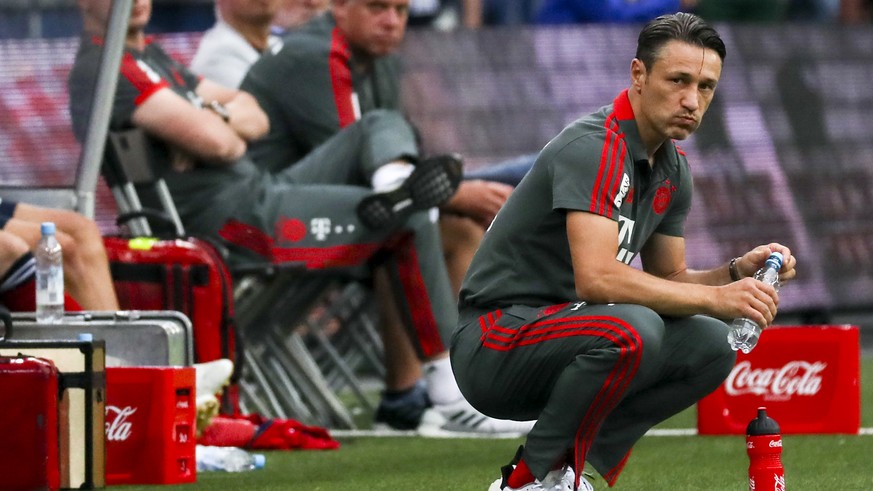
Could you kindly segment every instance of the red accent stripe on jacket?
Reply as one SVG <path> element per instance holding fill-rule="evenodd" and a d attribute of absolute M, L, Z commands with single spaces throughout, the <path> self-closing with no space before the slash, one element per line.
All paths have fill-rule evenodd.
<path fill-rule="evenodd" d="M 354 91 L 350 66 L 351 53 L 345 38 L 338 28 L 333 29 L 329 58 L 329 69 L 333 94 L 340 126 L 343 128 L 355 122 L 357 118 L 353 104 L 353 95 Z"/>

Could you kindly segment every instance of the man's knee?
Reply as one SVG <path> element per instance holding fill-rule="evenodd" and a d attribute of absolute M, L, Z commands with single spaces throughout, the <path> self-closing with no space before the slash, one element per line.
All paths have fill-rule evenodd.
<path fill-rule="evenodd" d="M 731 349 L 727 341 L 727 333 L 728 327 L 723 321 L 706 316 L 699 315 L 691 318 L 693 323 L 692 334 L 694 338 L 694 353 L 689 353 L 691 359 L 695 361 L 696 366 L 691 368 L 702 373 L 706 372 L 720 384 L 729 374 L 735 364 L 736 352 Z"/>
<path fill-rule="evenodd" d="M 401 127 L 405 129 L 409 129 L 410 125 L 406 118 L 399 112 L 390 110 L 380 109 L 368 111 L 359 119 L 360 125 L 364 127 L 383 126 Z"/>
<path fill-rule="evenodd" d="M 651 309 L 640 305 L 621 305 L 622 312 L 621 317 L 622 321 L 632 328 L 634 340 L 639 342 L 641 349 L 654 354 L 660 352 L 663 341 L 665 325 L 662 317 L 657 313 Z"/>

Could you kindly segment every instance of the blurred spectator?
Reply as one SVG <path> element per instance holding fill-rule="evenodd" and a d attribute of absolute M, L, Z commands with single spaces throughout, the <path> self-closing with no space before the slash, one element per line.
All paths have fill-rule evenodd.
<path fill-rule="evenodd" d="M 835 22 L 839 20 L 841 0 L 790 0 L 786 12 L 786 20 L 794 21 Z"/>
<path fill-rule="evenodd" d="M 35 249 L 41 237 L 41 223 L 46 221 L 55 222 L 57 229 L 57 237 L 61 245 L 63 254 L 65 291 L 84 310 L 118 310 L 118 303 L 101 234 L 95 222 L 80 214 L 67 210 L 48 208 L 5 200 L 0 200 L 0 230 L 16 237 L 29 251 Z M 14 310 L 32 310 L 34 298 L 21 298 L 17 301 L 20 308 L 11 302 L 7 305 Z M 8 247 L 15 240 L 7 238 L 3 246 Z M 20 252 L 19 246 L 13 251 Z"/>
<path fill-rule="evenodd" d="M 536 18 L 536 14 L 544 0 L 479 0 L 482 4 L 481 6 L 482 24 L 496 26 L 507 26 L 511 25 L 515 26 L 533 23 Z"/>
<path fill-rule="evenodd" d="M 840 13 L 840 19 L 842 23 L 851 25 L 856 24 L 870 23 L 873 19 L 873 0 L 841 0 Z"/>
<path fill-rule="evenodd" d="M 280 7 L 273 21 L 276 32 L 284 32 L 288 30 L 304 24 L 317 15 L 327 10 L 331 0 L 281 0 Z"/>
<path fill-rule="evenodd" d="M 482 23 L 482 0 L 410 0 L 408 25 L 412 27 L 421 26 L 428 26 L 445 31 L 452 30 L 460 26 L 473 29 L 480 27 Z"/>
<path fill-rule="evenodd" d="M 216 0 L 216 8 L 217 20 L 215 26 L 206 31 L 200 42 L 198 49 L 191 63 L 191 70 L 210 80 L 227 87 L 238 88 L 249 67 L 267 50 L 281 46 L 281 39 L 271 34 L 271 27 L 282 0 L 266 0 L 262 1 L 242 0 Z"/>
<path fill-rule="evenodd" d="M 660 15 L 692 10 L 699 0 L 543 0 L 537 16 L 537 22 L 541 24 L 600 23 L 617 23 L 644 22 L 652 19 Z"/>
<path fill-rule="evenodd" d="M 786 19 L 787 0 L 699 0 L 695 13 L 710 22 L 780 22 Z"/>

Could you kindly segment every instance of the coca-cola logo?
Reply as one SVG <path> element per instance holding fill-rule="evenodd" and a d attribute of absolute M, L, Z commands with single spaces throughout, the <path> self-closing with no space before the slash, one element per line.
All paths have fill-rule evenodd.
<path fill-rule="evenodd" d="M 801 360 L 791 361 L 780 368 L 753 368 L 751 362 L 747 360 L 737 364 L 727 378 L 725 384 L 726 393 L 731 396 L 737 396 L 751 394 L 770 400 L 782 400 L 789 399 L 793 396 L 815 396 L 821 389 L 822 373 L 828 364 L 822 361 L 809 362 Z"/>
<path fill-rule="evenodd" d="M 774 491 L 785 491 L 785 481 L 784 476 L 776 475 L 774 475 Z"/>
<path fill-rule="evenodd" d="M 780 439 L 778 440 L 771 440 L 768 445 L 769 445 L 770 448 L 774 448 L 779 447 L 780 449 L 783 445 L 782 444 L 782 440 Z"/>
<path fill-rule="evenodd" d="M 138 409 L 130 406 L 122 408 L 114 406 L 106 406 L 105 410 L 106 414 L 105 430 L 107 441 L 125 441 L 132 435 L 132 424 L 129 419 Z"/>

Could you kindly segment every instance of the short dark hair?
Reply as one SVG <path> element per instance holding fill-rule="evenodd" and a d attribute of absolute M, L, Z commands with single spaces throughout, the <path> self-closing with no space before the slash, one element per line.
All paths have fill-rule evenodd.
<path fill-rule="evenodd" d="M 647 70 L 651 68 L 657 57 L 660 49 L 669 41 L 676 40 L 716 51 L 723 64 L 726 54 L 726 49 L 724 43 L 715 29 L 705 22 L 702 18 L 690 13 L 679 12 L 674 14 L 660 16 L 647 23 L 639 34 L 636 58 L 642 61 Z"/>

